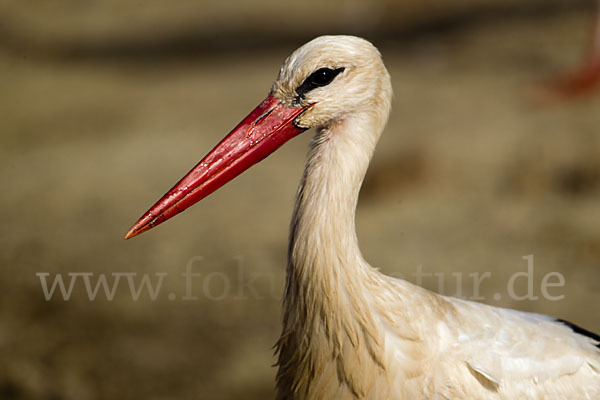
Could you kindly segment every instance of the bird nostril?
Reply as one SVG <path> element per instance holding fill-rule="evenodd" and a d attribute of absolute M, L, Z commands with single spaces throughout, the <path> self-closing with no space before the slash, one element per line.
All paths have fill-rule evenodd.
<path fill-rule="evenodd" d="M 276 106 L 273 107 L 267 110 L 252 123 L 252 126 L 256 126 L 270 114 L 271 114 L 276 107 Z"/>

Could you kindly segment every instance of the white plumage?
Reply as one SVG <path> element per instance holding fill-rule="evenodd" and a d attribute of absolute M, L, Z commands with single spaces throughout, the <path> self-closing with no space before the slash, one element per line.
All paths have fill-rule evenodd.
<path fill-rule="evenodd" d="M 345 69 L 330 84 L 307 93 L 302 102 L 316 104 L 297 118 L 298 125 L 318 128 L 312 144 L 293 216 L 282 336 L 279 342 L 278 398 L 325 399 L 600 399 L 600 352 L 595 342 L 548 317 L 492 307 L 438 295 L 403 281 L 383 275 L 365 262 L 358 247 L 354 224 L 355 210 L 360 186 L 376 143 L 388 117 L 392 92 L 389 76 L 376 49 L 365 40 L 346 36 L 328 36 L 315 39 L 294 52 L 283 65 L 272 90 L 279 99 L 294 101 L 296 89 L 310 73 L 324 67 Z"/>
<path fill-rule="evenodd" d="M 317 127 L 299 189 L 291 226 L 286 288 L 283 305 L 283 329 L 278 344 L 277 399 L 338 399 L 537 399 L 600 399 L 600 350 L 595 336 L 576 333 L 578 329 L 545 316 L 502 309 L 438 295 L 404 281 L 383 275 L 364 260 L 359 249 L 355 229 L 355 211 L 360 187 L 378 139 L 387 121 L 392 94 L 389 75 L 376 48 L 364 39 L 348 36 L 323 36 L 297 49 L 284 63 L 267 99 L 132 228 L 126 237 L 134 236 L 178 213 L 260 159 L 283 143 L 269 144 L 275 136 L 260 136 L 268 131 L 276 135 Z"/>

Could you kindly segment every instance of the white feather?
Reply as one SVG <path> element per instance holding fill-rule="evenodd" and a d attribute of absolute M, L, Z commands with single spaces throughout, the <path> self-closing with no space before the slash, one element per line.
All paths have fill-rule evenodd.
<path fill-rule="evenodd" d="M 401 280 L 384 276 L 365 262 L 358 247 L 354 223 L 354 215 L 360 187 L 376 143 L 388 118 L 392 92 L 389 76 L 375 47 L 363 39 L 346 36 L 327 36 L 315 39 L 294 52 L 284 63 L 271 92 L 285 103 L 315 104 L 296 120 L 298 126 L 317 128 L 299 190 L 291 227 L 291 238 L 283 318 L 283 333 L 277 345 L 279 370 L 277 378 L 279 399 L 542 399 L 600 399 L 600 351 L 591 339 L 574 333 L 570 328 L 545 316 L 502 309 L 438 295 Z M 300 100 L 295 91 L 308 75 L 320 68 L 345 68 L 330 84 L 310 91 Z"/>

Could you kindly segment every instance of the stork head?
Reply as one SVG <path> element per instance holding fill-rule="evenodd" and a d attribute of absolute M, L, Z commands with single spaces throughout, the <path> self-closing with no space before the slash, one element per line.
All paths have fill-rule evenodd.
<path fill-rule="evenodd" d="M 391 96 L 390 79 L 377 49 L 365 39 L 349 36 L 322 36 L 311 41 L 298 49 L 284 62 L 268 96 L 186 175 L 141 217 L 126 234 L 125 238 L 133 237 L 165 221 L 205 197 L 254 164 L 263 159 L 293 137 L 311 127 L 319 127 L 343 119 L 349 114 L 363 112 L 381 113 L 374 120 L 384 124 L 389 112 Z M 375 128 L 377 136 L 381 130 Z"/>
<path fill-rule="evenodd" d="M 367 40 L 352 36 L 321 36 L 305 44 L 290 55 L 282 65 L 279 74 L 272 87 L 271 93 L 288 106 L 310 107 L 296 118 L 295 122 L 297 126 L 308 128 L 325 125 L 331 121 L 343 119 L 346 115 L 356 113 L 362 109 L 369 111 L 380 110 L 385 114 L 384 123 L 387 118 L 391 97 L 391 87 L 390 78 L 378 50 Z"/>

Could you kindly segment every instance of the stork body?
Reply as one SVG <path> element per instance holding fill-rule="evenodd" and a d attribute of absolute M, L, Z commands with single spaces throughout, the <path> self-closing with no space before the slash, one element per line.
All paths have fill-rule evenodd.
<path fill-rule="evenodd" d="M 385 276 L 369 265 L 361 256 L 355 231 L 355 211 L 360 187 L 378 139 L 387 121 L 392 95 L 390 79 L 377 50 L 366 40 L 347 36 L 324 36 L 316 39 L 301 47 L 285 61 L 267 99 L 134 225 L 126 237 L 134 236 L 176 214 L 217 188 L 300 132 L 311 127 L 317 127 L 298 193 L 291 226 L 286 286 L 283 307 L 283 329 L 278 345 L 277 399 L 541 399 L 600 399 L 600 351 L 596 338 L 576 333 L 572 328 L 549 317 L 497 308 L 438 295 L 404 281 Z"/>

